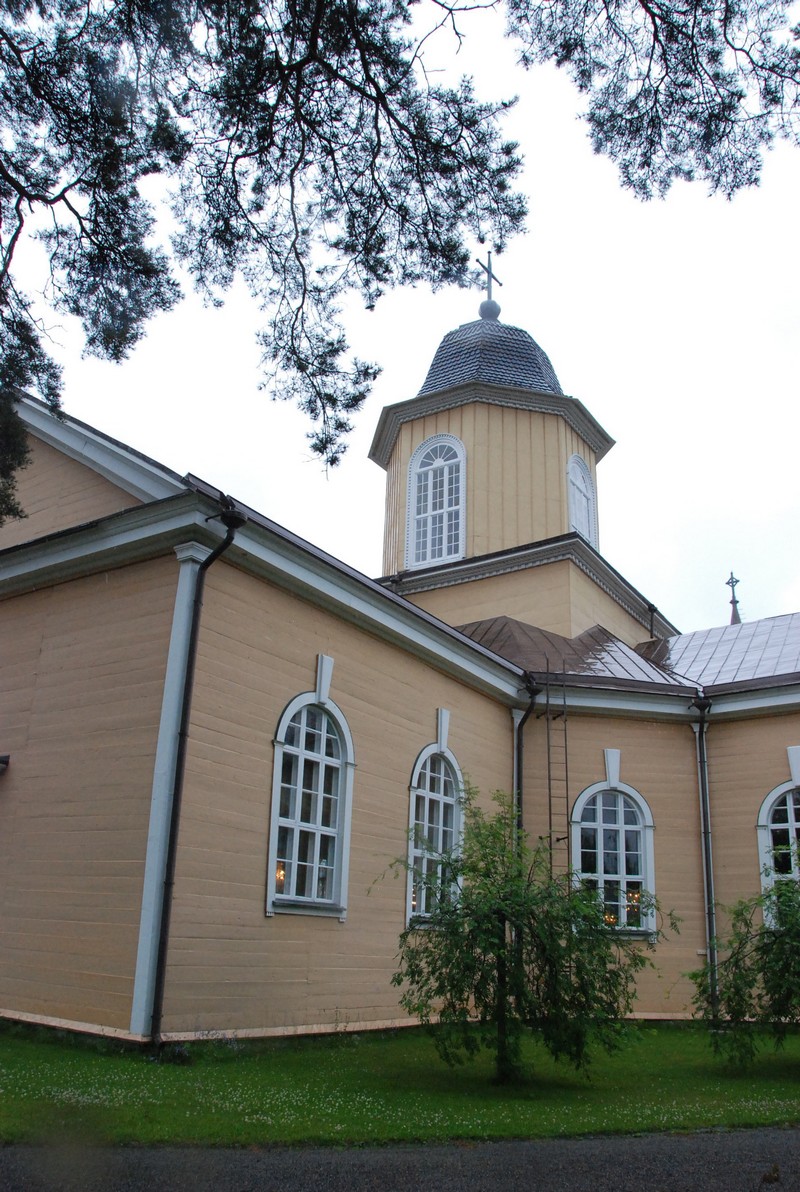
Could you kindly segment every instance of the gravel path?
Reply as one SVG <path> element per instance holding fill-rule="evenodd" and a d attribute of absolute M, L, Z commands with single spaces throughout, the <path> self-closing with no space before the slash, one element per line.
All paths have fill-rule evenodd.
<path fill-rule="evenodd" d="M 298 1149 L 104 1148 L 76 1149 L 11 1146 L 0 1148 L 0 1190 L 7 1192 L 259 1192 L 517 1192 L 800 1192 L 800 1129 L 767 1129 L 558 1140 L 341 1149 L 306 1148 Z"/>

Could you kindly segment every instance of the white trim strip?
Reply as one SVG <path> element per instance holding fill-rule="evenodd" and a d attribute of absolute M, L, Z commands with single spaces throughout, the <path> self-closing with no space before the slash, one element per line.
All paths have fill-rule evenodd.
<path fill-rule="evenodd" d="M 317 657 L 316 686 L 316 696 L 317 702 L 324 706 L 328 703 L 329 699 L 334 663 L 334 658 L 320 653 Z"/>
<path fill-rule="evenodd" d="M 787 746 L 787 753 L 790 773 L 793 784 L 797 787 L 800 787 L 800 746 Z"/>
<path fill-rule="evenodd" d="M 152 1016 L 170 820 L 176 759 L 197 572 L 201 563 L 209 553 L 208 548 L 190 542 L 175 550 L 180 560 L 162 700 L 162 705 L 154 768 L 137 954 L 132 1002 L 130 1030 L 134 1035 L 149 1036 Z"/>
<path fill-rule="evenodd" d="M 48 407 L 24 396 L 15 406 L 21 419 L 32 434 L 50 446 L 95 471 L 117 487 L 144 501 L 156 500 L 171 496 L 186 490 L 186 485 L 177 475 L 153 461 L 98 433 L 94 429 L 67 416 L 63 419 L 55 418 Z"/>
<path fill-rule="evenodd" d="M 620 780 L 620 772 L 621 750 L 614 748 L 605 748 L 604 753 L 606 780 L 608 787 L 612 789 L 618 789 Z"/>
<path fill-rule="evenodd" d="M 450 710 L 443 708 L 437 708 L 437 745 L 439 752 L 447 752 L 450 716 Z"/>

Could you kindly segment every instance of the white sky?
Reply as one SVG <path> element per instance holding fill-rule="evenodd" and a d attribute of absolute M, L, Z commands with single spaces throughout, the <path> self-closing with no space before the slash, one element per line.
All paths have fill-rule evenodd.
<path fill-rule="evenodd" d="M 613 164 L 594 155 L 577 114 L 581 100 L 563 73 L 541 68 L 526 74 L 514 66 L 512 49 L 501 42 L 496 24 L 467 44 L 458 61 L 486 98 L 521 94 L 506 131 L 520 142 L 528 162 L 522 185 L 530 200 L 529 231 L 494 261 L 503 321 L 528 330 L 549 355 L 565 392 L 580 399 L 617 442 L 598 469 L 600 548 L 607 560 L 683 631 L 728 623 L 730 591 L 724 583 L 733 568 L 744 621 L 800 609 L 800 523 L 798 339 L 800 244 L 797 228 L 800 152 L 781 145 L 769 155 L 761 187 L 727 200 L 708 196 L 702 185 L 678 185 L 666 200 L 642 204 L 620 188 Z M 415 396 L 443 334 L 477 316 L 478 292 L 415 290 L 388 295 L 372 313 L 349 309 L 347 323 L 357 354 L 379 362 L 385 371 L 360 417 L 344 462 L 326 476 L 307 449 L 303 416 L 258 391 L 257 309 L 238 290 L 222 310 L 205 310 L 195 297 L 153 322 L 147 338 L 121 367 L 81 357 L 81 331 L 64 321 L 54 332 L 65 369 L 65 410 L 182 473 L 192 471 L 371 576 L 381 572 L 384 473 L 366 458 L 381 406 Z"/>

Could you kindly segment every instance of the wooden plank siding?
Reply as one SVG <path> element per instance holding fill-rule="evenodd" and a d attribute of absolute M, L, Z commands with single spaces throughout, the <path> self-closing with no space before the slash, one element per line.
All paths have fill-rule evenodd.
<path fill-rule="evenodd" d="M 221 563 L 208 572 L 182 816 L 166 989 L 164 1029 L 167 1033 L 227 1029 L 254 1031 L 393 1020 L 398 1017 L 397 991 L 389 984 L 405 912 L 405 879 L 387 872 L 392 861 L 406 853 L 411 770 L 420 751 L 436 740 L 436 708 L 451 709 L 449 745 L 469 779 L 487 794 L 512 782 L 512 729 L 510 711 L 406 654 L 292 595 Z M 265 917 L 266 866 L 270 818 L 274 731 L 289 699 L 314 689 L 316 657 L 321 652 L 335 658 L 331 697 L 346 717 L 354 740 L 355 761 L 347 920 L 285 914 Z"/>
<path fill-rule="evenodd" d="M 568 559 L 498 575 L 445 586 L 407 595 L 410 601 L 452 625 L 463 625 L 481 619 L 504 615 L 568 637 L 576 636 L 598 623 L 632 645 L 647 638 L 647 629 Z"/>
<path fill-rule="evenodd" d="M 31 463 L 17 475 L 17 496 L 26 516 L 23 520 L 7 521 L 0 529 L 0 550 L 139 505 L 140 501 L 106 479 L 91 468 L 71 458 L 30 434 Z"/>
<path fill-rule="evenodd" d="M 571 565 L 569 576 L 570 593 L 569 606 L 571 629 L 569 636 L 576 636 L 598 624 L 630 646 L 634 646 L 648 639 L 650 629 L 625 609 L 577 566 Z"/>
<path fill-rule="evenodd" d="M 402 425 L 387 472 L 386 526 L 384 544 L 384 573 L 392 574 L 405 569 L 408 468 L 414 450 L 432 435 L 448 433 L 460 438 L 466 448 L 466 531 L 465 554 L 467 558 L 542 540 L 569 532 L 566 465 L 573 452 L 582 456 L 589 467 L 596 489 L 595 456 L 573 429 L 558 415 L 474 402 Z"/>
<path fill-rule="evenodd" d="M 649 805 L 655 823 L 654 834 L 656 893 L 665 911 L 673 910 L 681 917 L 680 934 L 670 934 L 654 955 L 656 970 L 640 974 L 636 1012 L 676 1018 L 690 1015 L 692 987 L 685 974 L 701 964 L 705 947 L 704 903 L 695 741 L 691 725 L 569 714 L 568 725 L 569 797 L 561 815 L 553 820 L 556 841 L 570 835 L 568 820 L 577 797 L 592 784 L 605 781 L 604 748 L 621 749 L 621 781 L 637 790 Z M 532 838 L 548 835 L 546 724 L 544 718 L 531 717 L 526 727 L 524 778 L 525 828 Z M 570 858 L 573 865 L 580 859 Z"/>
<path fill-rule="evenodd" d="M 722 906 L 730 905 L 738 899 L 760 892 L 761 882 L 756 832 L 758 812 L 765 797 L 776 787 L 790 780 L 787 746 L 800 745 L 800 714 L 724 722 L 714 722 L 713 705 L 707 735 L 710 798 L 717 900 Z M 719 927 L 724 928 L 726 917 L 723 913 Z"/>
<path fill-rule="evenodd" d="M 454 626 L 496 616 L 508 616 L 571 637 L 572 620 L 570 609 L 570 571 L 573 565 L 565 560 L 541 566 L 473 580 L 409 594 L 408 600 Z"/>
<path fill-rule="evenodd" d="M 6 600 L 0 606 L 0 654 L 4 660 L 0 698 L 3 749 L 12 755 L 0 802 L 0 1009 L 9 1015 L 19 1010 L 49 1018 L 95 1024 L 128 1030 L 155 751 L 177 570 L 175 558 L 165 558 L 108 572 Z"/>

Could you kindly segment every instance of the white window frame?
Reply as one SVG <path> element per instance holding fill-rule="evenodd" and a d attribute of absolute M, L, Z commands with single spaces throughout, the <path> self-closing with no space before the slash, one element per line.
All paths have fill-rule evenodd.
<path fill-rule="evenodd" d="M 578 533 L 596 549 L 598 545 L 597 511 L 595 486 L 590 469 L 584 458 L 576 453 L 571 456 L 568 462 L 567 473 L 568 503 L 570 530 Z M 579 513 L 579 501 L 585 508 L 587 525 L 585 533 Z"/>
<path fill-rule="evenodd" d="M 416 569 L 459 560 L 464 557 L 466 524 L 466 450 L 460 439 L 450 434 L 438 434 L 427 439 L 416 448 L 409 463 L 405 555 L 405 565 L 407 569 Z M 420 480 L 422 473 L 421 464 L 427 454 L 438 447 L 447 447 L 455 452 L 456 458 L 453 463 L 457 470 L 459 496 L 457 505 L 439 510 L 443 515 L 454 513 L 458 539 L 456 547 L 448 550 L 447 527 L 443 526 L 443 543 L 441 553 L 431 554 L 430 524 L 433 513 L 428 509 L 423 516 L 427 522 L 425 554 L 423 558 L 417 558 L 417 508 Z"/>
<path fill-rule="evenodd" d="M 409 838 L 406 922 L 424 920 L 430 912 L 416 908 L 415 874 L 417 865 L 448 850 L 446 846 L 445 831 L 450 835 L 450 847 L 457 848 L 461 838 L 462 825 L 461 808 L 461 798 L 464 787 L 462 774 L 456 758 L 448 748 L 436 743 L 428 746 L 421 751 L 414 764 L 409 791 Z M 420 785 L 420 780 L 428 764 L 438 758 L 451 772 L 454 794 L 451 799 Z M 429 851 L 422 845 L 418 831 L 417 806 L 419 798 L 425 801 L 424 829 L 429 830 L 432 826 L 437 836 L 433 846 Z M 452 818 L 451 825 L 445 829 L 445 813 L 449 808 Z M 431 826 L 431 808 L 438 808 L 438 815 Z"/>
<path fill-rule="evenodd" d="M 606 876 L 602 873 L 584 873 L 580 865 L 582 849 L 581 829 L 586 826 L 582 820 L 588 803 L 595 797 L 611 794 L 621 801 L 627 798 L 633 803 L 639 817 L 638 830 L 641 834 L 641 872 L 635 876 L 631 875 L 632 882 L 641 882 L 642 892 L 653 898 L 655 891 L 654 829 L 653 817 L 647 802 L 637 790 L 621 782 L 617 782 L 612 785 L 607 781 L 596 783 L 585 789 L 575 801 L 570 822 L 572 867 L 576 880 L 596 883 L 602 897 Z M 651 908 L 643 913 L 639 924 L 629 926 L 626 921 L 618 924 L 621 931 L 651 933 L 655 928 L 655 915 Z M 610 880 L 625 885 L 628 875 L 622 872 L 607 875 Z M 624 918 L 626 913 L 627 899 L 622 891 L 618 902 Z M 602 854 L 601 841 L 598 841 L 598 855 Z M 595 830 L 602 831 L 602 825 L 598 822 Z M 621 860 L 618 870 L 625 869 Z M 618 826 L 624 832 L 624 823 Z M 624 847 L 619 850 L 621 858 Z M 598 869 L 602 868 L 598 858 Z"/>
<path fill-rule="evenodd" d="M 800 787 L 793 779 L 779 785 L 769 792 L 760 805 L 757 823 L 757 831 L 759 863 L 761 873 L 762 889 L 766 892 L 774 885 L 775 881 L 792 880 L 800 880 L 800 860 L 797 849 L 800 844 Z M 790 859 L 791 871 L 787 873 L 777 873 L 775 867 L 772 834 L 774 826 L 772 820 L 776 807 L 783 799 L 787 800 L 788 817 L 787 828 L 795 833 L 795 847 L 790 846 Z"/>
<path fill-rule="evenodd" d="M 271 820 L 268 856 L 266 914 L 270 917 L 276 913 L 309 914 L 336 917 L 342 921 L 346 919 L 353 784 L 355 766 L 353 740 L 345 716 L 333 701 L 315 691 L 297 695 L 285 708 L 280 718 L 274 741 Z M 321 813 L 318 809 L 312 822 L 306 823 L 297 816 L 281 817 L 281 797 L 284 757 L 287 751 L 295 753 L 295 747 L 287 745 L 287 734 L 294 717 L 306 708 L 315 709 L 329 718 L 338 735 L 340 744 L 338 804 L 331 897 L 300 896 L 277 892 L 279 830 L 286 827 L 297 835 L 301 830 L 315 835 L 315 863 L 322 835 L 328 835 L 319 822 Z M 300 748 L 296 750 L 300 759 L 322 757 Z"/>

